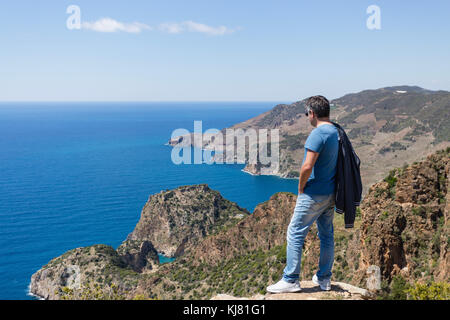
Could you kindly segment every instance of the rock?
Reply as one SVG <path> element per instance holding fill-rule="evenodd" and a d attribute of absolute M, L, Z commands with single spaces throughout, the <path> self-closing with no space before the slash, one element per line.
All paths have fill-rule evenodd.
<path fill-rule="evenodd" d="M 144 268 L 148 270 L 152 270 L 156 269 L 159 263 L 159 259 L 158 254 L 156 250 L 150 241 L 126 240 L 118 247 L 117 251 L 125 263 L 133 268 L 134 271 L 138 272 L 142 272 Z"/>
<path fill-rule="evenodd" d="M 205 184 L 189 186 L 184 186 L 171 190 L 162 191 L 151 196 L 142 211 L 140 219 L 132 233 L 128 236 L 127 240 L 138 241 L 149 241 L 158 252 L 168 257 L 180 256 L 189 247 L 220 228 L 232 225 L 250 214 L 247 210 L 240 207 L 236 204 L 222 197 L 219 192 L 211 189 Z"/>
<path fill-rule="evenodd" d="M 186 252 L 186 254 L 193 264 L 206 263 L 210 265 L 215 265 L 221 261 L 230 259 L 238 255 L 242 255 L 260 249 L 267 250 L 276 246 L 283 245 L 286 240 L 286 231 L 296 203 L 296 195 L 286 192 L 280 192 L 275 194 L 267 201 L 257 206 L 252 214 L 231 227 L 220 233 L 208 237 L 198 244 Z"/>
<path fill-rule="evenodd" d="M 259 294 L 249 297 L 250 298 L 236 297 L 225 294 L 220 294 L 215 296 L 210 300 L 331 300 L 360 300 L 365 299 L 368 295 L 367 290 L 344 283 L 340 282 L 332 282 L 332 289 L 329 291 L 322 291 L 319 286 L 315 285 L 312 281 L 301 281 L 301 285 L 302 291 L 297 293 L 286 293 L 274 294 L 268 293 L 264 295 Z"/>
<path fill-rule="evenodd" d="M 211 298 L 211 300 L 264 300 L 264 296 L 262 294 L 250 297 L 251 298 L 239 297 L 235 297 L 231 295 L 227 294 L 219 294 Z"/>
<path fill-rule="evenodd" d="M 447 248 L 447 241 L 449 226 L 447 205 L 449 179 L 450 159 L 449 155 L 450 149 L 448 148 L 428 156 L 426 160 L 400 169 L 393 170 L 385 180 L 372 186 L 361 204 L 362 217 L 360 235 L 360 249 L 361 255 L 359 269 L 355 271 L 355 276 L 361 278 L 360 274 L 367 271 L 370 265 L 380 266 L 381 280 L 390 283 L 395 276 L 400 275 L 406 277 L 408 281 L 448 281 L 449 274 L 447 266 L 450 259 Z M 369 280 L 367 285 L 376 288 L 379 280 Z"/>
<path fill-rule="evenodd" d="M 90 284 L 99 280 L 103 280 L 106 275 L 111 275 L 111 283 L 102 283 L 102 289 L 107 290 L 111 289 L 110 284 L 114 283 L 120 288 L 124 288 L 127 277 L 133 277 L 133 273 L 126 269 L 126 266 L 117 253 L 112 247 L 104 245 L 95 245 L 90 247 L 78 248 L 69 251 L 59 257 L 52 259 L 49 263 L 32 275 L 30 286 L 30 293 L 41 298 L 48 299 L 60 299 L 66 296 L 71 299 L 75 299 L 80 298 L 83 289 L 90 288 Z M 120 275 L 121 270 L 127 272 L 127 276 L 123 279 Z M 113 269 L 118 273 L 110 273 Z"/>
<path fill-rule="evenodd" d="M 368 274 L 367 281 L 367 289 L 373 291 L 380 290 L 381 288 L 381 274 L 380 269 L 379 267 L 375 265 L 370 265 L 366 272 L 367 276 Z"/>

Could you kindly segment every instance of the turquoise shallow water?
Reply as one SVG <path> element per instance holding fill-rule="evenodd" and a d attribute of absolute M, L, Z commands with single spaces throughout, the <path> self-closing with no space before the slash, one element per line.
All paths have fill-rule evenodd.
<path fill-rule="evenodd" d="M 53 258 L 73 248 L 102 243 L 117 247 L 133 229 L 139 219 L 141 210 L 150 195 L 182 185 L 206 183 L 225 197 L 252 211 L 257 204 L 269 199 L 272 194 L 279 191 L 296 192 L 298 181 L 267 176 L 252 176 L 241 171 L 244 165 L 176 165 L 171 162 L 171 148 L 165 145 L 174 129 L 185 128 L 192 131 L 194 120 L 203 120 L 203 130 L 214 128 L 220 129 L 248 119 L 272 108 L 277 102 L 199 102 L 153 103 L 0 103 L 0 280 L 0 299 L 32 299 L 27 293 L 31 275 Z"/>

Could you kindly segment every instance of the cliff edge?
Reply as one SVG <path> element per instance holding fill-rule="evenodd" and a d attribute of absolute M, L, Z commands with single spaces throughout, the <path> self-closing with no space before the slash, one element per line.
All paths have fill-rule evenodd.
<path fill-rule="evenodd" d="M 335 214 L 335 261 L 333 267 L 332 292 L 323 293 L 306 281 L 302 281 L 304 292 L 288 295 L 266 295 L 266 287 L 280 279 L 286 262 L 286 232 L 297 198 L 295 194 L 284 192 L 276 193 L 268 200 L 258 205 L 252 214 L 226 199 L 206 185 L 185 186 L 152 195 L 142 211 L 141 217 L 135 229 L 116 251 L 111 246 L 99 245 L 74 249 L 52 260 L 31 277 L 30 292 L 46 299 L 130 299 L 137 298 L 180 299 L 205 299 L 231 297 L 243 298 L 286 299 L 361 299 L 391 290 L 398 284 L 399 279 L 406 283 L 438 281 L 449 284 L 449 193 L 450 147 L 430 155 L 423 161 L 392 170 L 382 181 L 372 185 L 357 212 L 354 229 L 345 229 L 343 215 Z M 304 241 L 301 279 L 310 279 L 316 271 L 320 248 L 315 224 Z M 157 257 L 160 252 L 178 257 L 175 261 L 161 265 Z"/>

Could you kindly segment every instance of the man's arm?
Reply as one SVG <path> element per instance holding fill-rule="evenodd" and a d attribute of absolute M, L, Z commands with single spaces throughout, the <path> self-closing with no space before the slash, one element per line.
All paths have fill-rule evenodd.
<path fill-rule="evenodd" d="M 299 194 L 303 193 L 304 188 L 311 174 L 315 164 L 319 155 L 319 153 L 307 149 L 307 153 L 305 161 L 301 168 L 300 172 L 299 183 L 298 192 Z"/>

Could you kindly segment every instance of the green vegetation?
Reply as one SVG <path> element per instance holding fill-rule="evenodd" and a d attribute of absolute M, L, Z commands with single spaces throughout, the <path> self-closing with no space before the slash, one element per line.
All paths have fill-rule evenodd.
<path fill-rule="evenodd" d="M 270 110 L 268 114 L 259 121 L 256 125 L 263 128 L 273 128 L 280 125 L 285 121 L 290 121 L 296 118 L 301 117 L 305 110 L 305 106 L 303 102 L 298 102 L 288 105 L 284 104 L 280 104 L 276 106 L 271 110 Z"/>
<path fill-rule="evenodd" d="M 383 188 L 377 187 L 374 192 L 374 197 L 376 198 L 383 194 L 386 191 Z"/>
<path fill-rule="evenodd" d="M 387 192 L 390 198 L 395 198 L 395 188 L 398 178 L 397 180 L 396 174 L 397 170 L 396 169 L 392 169 L 389 174 L 384 180 L 384 181 L 388 183 L 388 188 Z"/>
<path fill-rule="evenodd" d="M 198 298 L 211 296 L 220 293 L 226 293 L 238 296 L 247 296 L 259 293 L 265 293 L 265 288 L 273 279 L 277 279 L 281 277 L 286 257 L 286 246 L 277 246 L 268 251 L 264 251 L 260 249 L 248 254 L 241 255 L 231 259 L 222 262 L 215 266 L 210 266 L 207 264 L 193 265 L 187 260 L 177 265 L 177 272 L 167 274 L 165 281 L 175 282 L 180 286 L 179 297 L 183 299 L 191 294 Z"/>
<path fill-rule="evenodd" d="M 417 206 L 419 207 L 413 207 L 411 210 L 412 214 L 416 216 L 419 216 L 424 217 L 426 213 L 426 209 L 422 206 Z"/>
<path fill-rule="evenodd" d="M 419 124 L 419 125 L 414 126 L 412 130 L 405 135 L 403 139 L 404 140 L 413 142 L 416 141 L 416 137 L 417 137 L 429 131 L 425 126 Z"/>
<path fill-rule="evenodd" d="M 376 299 L 383 300 L 450 300 L 450 284 L 443 282 L 436 282 L 430 281 L 426 283 L 417 282 L 412 285 L 407 282 L 401 275 L 396 275 L 391 282 L 389 286 L 385 280 L 382 284 L 382 290 Z"/>
<path fill-rule="evenodd" d="M 373 128 L 365 127 L 361 127 L 359 128 L 354 128 L 347 134 L 349 139 L 354 140 L 352 139 L 361 138 L 369 138 L 369 139 L 375 135 L 375 132 Z"/>
<path fill-rule="evenodd" d="M 397 179 L 398 178 L 393 177 L 393 179 L 388 181 L 384 180 L 390 184 L 388 185 L 390 186 L 386 189 L 380 187 L 376 187 L 376 188 L 373 195 L 376 198 L 386 193 L 389 198 L 394 199 L 395 197 L 395 185 L 391 187 L 391 185 L 390 183 L 396 183 Z M 389 177 L 388 179 L 390 179 Z"/>
<path fill-rule="evenodd" d="M 412 287 L 406 290 L 406 292 L 408 295 L 408 299 L 413 300 L 450 300 L 450 284 L 443 282 L 430 282 L 425 284 L 421 283 L 417 283 Z"/>
<path fill-rule="evenodd" d="M 393 93 L 399 88 L 387 88 L 376 90 L 366 90 L 356 94 L 350 94 L 335 100 L 336 105 L 345 106 L 352 111 L 340 119 L 340 123 L 347 126 L 355 121 L 356 118 L 363 114 L 375 113 L 376 120 L 386 120 L 386 124 L 380 130 L 384 132 L 397 132 L 409 126 L 413 129 L 405 136 L 405 140 L 411 141 L 415 141 L 415 138 L 428 132 L 432 132 L 435 138 L 434 144 L 444 141 L 448 141 L 450 134 L 450 127 L 447 119 L 450 118 L 450 96 L 448 92 L 440 91 L 436 92 L 426 91 L 413 87 L 406 87 L 402 89 L 408 92 L 401 95 Z M 360 132 L 350 132 L 350 135 L 359 136 Z M 419 119 L 417 115 L 421 115 Z"/>
<path fill-rule="evenodd" d="M 113 284 L 109 287 L 102 286 L 96 283 L 87 282 L 83 284 L 82 288 L 78 290 L 75 290 L 68 287 L 62 287 L 59 291 L 54 293 L 59 294 L 62 300 L 118 300 L 125 300 L 126 298 L 124 294 L 120 293 L 117 285 Z"/>
<path fill-rule="evenodd" d="M 407 300 L 407 290 L 411 287 L 404 278 L 400 276 L 395 276 L 389 285 L 386 280 L 382 281 L 381 291 L 377 297 L 377 299 L 382 300 Z"/>
<path fill-rule="evenodd" d="M 297 150 L 302 148 L 304 147 L 304 143 L 307 139 L 307 135 L 300 133 L 299 134 L 293 135 L 287 135 L 287 134 L 282 136 L 284 139 L 280 141 L 279 145 L 281 149 Z"/>
<path fill-rule="evenodd" d="M 381 128 L 381 131 L 386 132 L 398 132 L 408 127 L 414 127 L 417 123 L 413 118 L 409 117 L 406 119 L 400 119 L 393 117 L 388 119 L 386 124 Z"/>
<path fill-rule="evenodd" d="M 269 250 L 258 249 L 241 255 L 236 250 L 234 258 L 226 259 L 212 266 L 207 263 L 197 263 L 191 260 L 189 256 L 182 257 L 171 265 L 166 266 L 161 270 L 150 276 L 160 280 L 160 284 L 151 286 L 146 293 L 150 297 L 157 295 L 164 299 L 187 299 L 191 297 L 201 299 L 208 299 L 220 293 L 228 294 L 239 297 L 247 297 L 258 293 L 265 294 L 266 286 L 279 280 L 286 263 L 286 244 L 274 247 Z M 335 275 L 333 276 L 335 281 L 351 281 L 350 269 L 345 252 L 350 238 L 355 233 L 344 228 L 344 215 L 335 215 L 335 226 L 336 252 L 337 260 L 334 265 Z M 317 229 L 310 230 L 310 235 L 314 236 L 312 251 L 302 259 L 302 278 L 310 278 L 317 265 L 316 255 L 315 251 L 318 247 Z M 244 239 L 242 243 L 242 248 L 248 248 L 248 242 Z M 357 229 L 362 217 L 358 216 L 355 223 Z M 273 226 L 268 226 L 267 233 L 274 231 Z"/>
<path fill-rule="evenodd" d="M 384 147 L 379 150 L 380 155 L 381 154 L 384 154 L 388 152 L 394 152 L 400 150 L 406 150 L 407 148 L 406 146 L 398 142 L 392 142 L 388 147 Z"/>
<path fill-rule="evenodd" d="M 293 170 L 292 170 L 288 173 L 287 177 L 290 178 L 298 178 L 300 174 L 299 175 L 299 171 Z"/>

